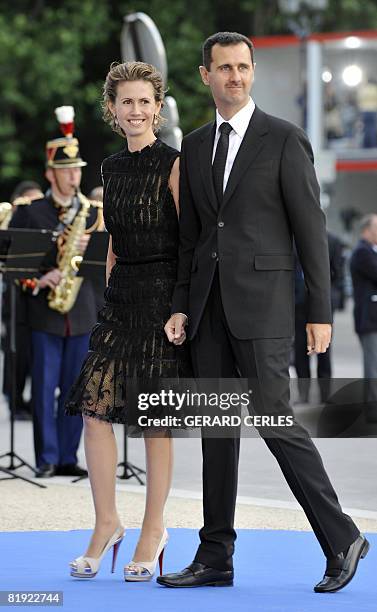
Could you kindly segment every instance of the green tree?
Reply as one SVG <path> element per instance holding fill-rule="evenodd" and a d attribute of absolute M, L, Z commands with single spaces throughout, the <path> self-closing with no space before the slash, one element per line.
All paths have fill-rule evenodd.
<path fill-rule="evenodd" d="M 160 32 L 166 48 L 168 63 L 169 79 L 168 77 L 169 94 L 176 98 L 179 108 L 182 130 L 186 133 L 205 122 L 212 111 L 211 100 L 199 77 L 198 68 L 201 62 L 201 47 L 203 40 L 215 30 L 215 21 L 212 3 L 208 0 L 202 0 L 199 4 L 184 0 L 169 1 L 165 0 L 140 0 L 137 4 L 137 10 L 147 13 L 155 22 Z M 123 6 L 127 8 L 130 4 L 125 2 Z"/>
<path fill-rule="evenodd" d="M 35 2 L 31 9 L 30 2 L 15 2 L 0 13 L 0 62 L 2 78 L 2 96 L 0 104 L 1 121 L 0 130 L 0 153 L 1 161 L 0 174 L 2 185 L 7 186 L 22 178 L 41 179 L 44 155 L 44 144 L 48 138 L 58 135 L 58 128 L 53 112 L 56 105 L 73 104 L 76 109 L 76 122 L 79 127 L 85 123 L 99 123 L 100 113 L 98 102 L 100 91 L 100 82 L 86 78 L 86 72 L 91 70 L 90 61 L 95 59 L 98 46 L 107 44 L 109 34 L 109 16 L 107 3 L 98 3 L 93 0 L 80 0 L 80 10 L 75 0 L 66 0 L 62 2 Z"/>
<path fill-rule="evenodd" d="M 11 3 L 2 3 L 0 10 L 0 63 L 3 95 L 0 104 L 0 177 L 2 197 L 7 197 L 17 181 L 25 178 L 42 179 L 44 158 L 44 143 L 48 139 L 59 135 L 53 109 L 59 105 L 72 104 L 76 111 L 76 132 L 79 137 L 83 156 L 89 163 L 84 175 L 84 189 L 99 183 L 99 167 L 102 157 L 120 147 L 119 140 L 102 121 L 100 103 L 103 82 L 111 61 L 120 60 L 120 36 L 124 15 L 135 10 L 147 12 L 154 20 L 166 43 L 170 71 L 169 92 L 177 98 L 181 112 L 183 129 L 187 131 L 200 124 L 206 116 L 210 103 L 192 67 L 200 63 L 200 41 L 214 28 L 206 0 L 193 13 L 191 3 L 186 0 L 168 1 L 164 0 L 138 1 L 136 8 L 130 1 L 102 0 L 16 0 Z"/>

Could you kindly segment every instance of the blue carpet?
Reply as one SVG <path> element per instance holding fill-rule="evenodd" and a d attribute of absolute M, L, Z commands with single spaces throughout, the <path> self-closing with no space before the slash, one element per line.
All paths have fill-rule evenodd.
<path fill-rule="evenodd" d="M 370 534 L 371 549 L 366 559 L 361 561 L 358 572 L 352 583 L 341 592 L 329 595 L 315 594 L 311 587 L 323 576 L 324 558 L 313 534 L 306 532 L 239 530 L 235 560 L 235 586 L 231 588 L 168 589 L 158 586 L 155 581 L 148 583 L 125 583 L 122 578 L 123 565 L 130 559 L 138 536 L 138 530 L 129 530 L 120 548 L 116 573 L 110 574 L 110 552 L 105 560 L 96 578 L 87 581 L 74 579 L 69 576 L 67 562 L 84 551 L 89 537 L 90 531 L 50 532 L 0 532 L 0 590 L 61 590 L 64 594 L 63 612 L 110 612 L 119 610 L 133 612 L 190 612 L 194 610 L 208 612 L 340 612 L 377 612 L 377 534 Z M 188 529 L 169 529 L 170 541 L 165 554 L 164 572 L 175 571 L 182 568 L 192 560 L 198 541 L 197 531 Z M 28 609 L 36 606 L 22 606 Z"/>

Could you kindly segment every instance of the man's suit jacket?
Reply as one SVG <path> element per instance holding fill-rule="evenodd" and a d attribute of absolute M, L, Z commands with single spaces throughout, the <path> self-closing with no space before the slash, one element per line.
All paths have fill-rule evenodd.
<path fill-rule="evenodd" d="M 50 308 L 47 299 L 49 288 L 41 290 L 37 296 L 26 295 L 27 307 L 27 321 L 32 330 L 50 333 L 63 337 L 67 335 L 75 336 L 89 333 L 97 321 L 97 316 L 99 301 L 99 291 L 103 294 L 104 284 L 99 278 L 97 285 L 89 280 L 84 279 L 74 305 L 70 311 L 64 315 Z M 58 210 L 54 205 L 51 197 L 47 196 L 34 201 L 29 205 L 19 206 L 11 220 L 10 227 L 32 229 L 44 229 L 55 230 L 59 223 Z M 52 250 L 45 262 L 44 269 L 39 276 L 51 269 L 57 267 L 56 261 L 57 253 L 56 248 Z M 98 211 L 95 207 L 91 207 L 86 226 L 90 227 L 96 222 Z"/>
<path fill-rule="evenodd" d="M 377 332 L 377 253 L 369 242 L 360 239 L 351 256 L 350 265 L 353 285 L 354 303 L 354 320 L 356 333 L 361 334 L 373 332 Z"/>
<path fill-rule="evenodd" d="M 305 133 L 290 123 L 266 114 L 256 107 L 233 165 L 221 205 L 218 209 L 212 176 L 212 158 L 215 124 L 207 124 L 185 137 L 182 145 L 180 191 L 180 251 L 178 277 L 172 303 L 172 312 L 183 312 L 189 316 L 189 338 L 196 333 L 218 264 L 223 307 L 231 333 L 238 339 L 273 338 L 294 336 L 294 267 L 293 242 L 294 237 L 305 276 L 309 299 L 308 322 L 327 323 L 331 322 L 329 257 L 324 215 L 319 205 L 319 188 L 314 171 L 312 150 Z"/>

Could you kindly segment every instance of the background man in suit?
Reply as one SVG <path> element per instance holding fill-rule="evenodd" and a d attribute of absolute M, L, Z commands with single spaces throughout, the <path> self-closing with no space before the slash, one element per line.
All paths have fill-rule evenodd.
<path fill-rule="evenodd" d="M 295 270 L 295 328 L 294 351 L 294 363 L 298 379 L 299 401 L 304 402 L 309 402 L 310 380 L 311 376 L 310 357 L 307 353 L 307 337 L 306 333 L 307 313 L 307 292 L 302 268 L 296 253 Z M 334 233 L 327 232 L 329 252 L 331 287 L 331 301 L 332 313 L 337 310 L 342 310 L 344 306 L 345 290 L 345 268 L 344 245 Z M 321 400 L 326 401 L 331 391 L 332 364 L 331 359 L 331 344 L 326 352 L 317 354 L 317 381 L 319 385 Z"/>
<path fill-rule="evenodd" d="M 377 377 L 377 214 L 370 214 L 363 217 L 360 223 L 361 237 L 351 256 L 350 265 L 353 286 L 354 304 L 354 316 L 355 330 L 359 337 L 363 352 L 364 370 L 364 377 L 367 381 L 367 401 L 377 403 L 376 381 Z M 376 414 L 375 404 L 369 406 L 371 413 Z"/>
<path fill-rule="evenodd" d="M 90 332 L 97 320 L 98 294 L 94 282 L 87 280 L 83 281 L 75 303 L 69 312 L 63 314 L 50 308 L 48 298 L 49 291 L 57 286 L 61 280 L 62 274 L 57 265 L 57 252 L 54 248 L 46 258 L 44 271 L 33 281 L 27 280 L 21 283 L 27 299 L 27 319 L 32 332 L 32 398 L 34 429 L 34 445 L 38 472 L 37 477 L 46 478 L 56 475 L 86 476 L 88 472 L 77 464 L 77 454 L 82 428 L 82 417 L 65 416 L 64 411 L 64 401 L 67 393 L 80 372 L 83 359 L 87 352 Z M 86 163 L 80 156 L 78 140 L 69 135 L 47 142 L 46 177 L 51 186 L 43 198 L 35 200 L 28 206 L 19 206 L 11 221 L 11 227 L 19 228 L 56 230 L 61 235 L 74 220 L 81 208 L 84 197 L 79 190 L 82 170 Z M 102 209 L 92 202 L 86 222 L 87 232 L 79 240 L 78 249 L 83 253 L 89 241 L 89 232 L 103 228 Z M 58 388 L 60 392 L 57 409 L 55 413 L 55 393 Z"/>
<path fill-rule="evenodd" d="M 27 379 L 31 371 L 31 335 L 27 320 L 26 300 L 19 287 L 16 290 L 16 349 L 17 353 L 16 374 L 16 408 L 14 416 L 16 420 L 29 420 L 32 418 L 31 413 L 31 402 L 25 401 L 23 395 Z M 10 352 L 10 295 L 9 286 L 6 286 L 6 290 L 4 295 L 3 320 L 5 331 L 5 337 L 3 346 L 4 352 L 4 370 L 3 393 L 10 399 L 11 394 L 12 376 Z M 39 184 L 33 181 L 24 180 L 17 184 L 12 194 L 10 199 L 13 209 L 12 214 L 14 214 L 18 206 L 29 205 L 33 200 L 43 197 L 43 193 Z M 1 229 L 6 229 L 11 221 L 11 217 L 7 225 L 2 225 Z"/>
<path fill-rule="evenodd" d="M 208 124 L 188 135 L 183 141 L 180 171 L 180 224 L 181 240 L 178 278 L 173 298 L 172 315 L 165 328 L 170 341 L 180 344 L 185 340 L 184 324 L 188 319 L 195 376 L 209 378 L 231 378 L 237 374 L 259 383 L 254 400 L 254 411 L 289 415 L 289 360 L 294 330 L 294 238 L 307 282 L 309 300 L 307 334 L 309 352 L 323 353 L 329 346 L 331 333 L 330 279 L 328 251 L 324 217 L 319 204 L 319 189 L 315 175 L 311 148 L 305 133 L 294 125 L 266 114 L 256 107 L 249 95 L 254 76 L 253 47 L 248 38 L 236 33 L 218 33 L 208 38 L 203 47 L 203 65 L 199 68 L 204 84 L 210 87 L 217 109 L 215 123 Z M 292 433 L 283 437 L 266 437 L 265 442 L 276 458 L 292 491 L 303 508 L 327 558 L 326 574 L 315 590 L 332 591 L 342 588 L 354 575 L 359 559 L 368 551 L 368 543 L 348 516 L 343 513 L 317 450 L 305 431 L 297 423 Z M 212 585 L 231 585 L 233 581 L 232 557 L 236 535 L 233 526 L 237 481 L 239 440 L 232 438 L 214 438 L 202 436 L 204 525 L 200 532 L 201 542 L 193 563 L 181 572 L 157 578 L 160 584 L 173 587 Z"/>

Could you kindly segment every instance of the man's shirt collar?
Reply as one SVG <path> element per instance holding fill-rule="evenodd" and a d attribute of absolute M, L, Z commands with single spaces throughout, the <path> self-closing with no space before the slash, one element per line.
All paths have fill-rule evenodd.
<path fill-rule="evenodd" d="M 234 115 L 231 119 L 227 121 L 222 117 L 216 108 L 216 129 L 218 129 L 222 123 L 226 122 L 230 124 L 238 136 L 242 139 L 244 136 L 249 124 L 251 118 L 255 109 L 255 103 L 250 96 L 248 103 Z"/>

